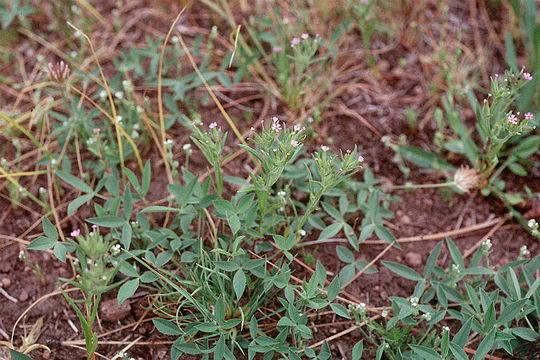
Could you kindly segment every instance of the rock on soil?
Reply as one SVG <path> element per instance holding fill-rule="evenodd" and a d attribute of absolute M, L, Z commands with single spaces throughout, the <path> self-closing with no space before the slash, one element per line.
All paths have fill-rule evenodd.
<path fill-rule="evenodd" d="M 123 319 L 129 315 L 131 311 L 131 305 L 127 302 L 125 302 L 120 305 L 118 305 L 116 298 L 104 301 L 100 304 L 100 311 L 101 319 L 107 321 L 113 322 L 118 321 Z"/>
<path fill-rule="evenodd" d="M 405 256 L 405 260 L 407 264 L 408 265 L 412 267 L 417 267 L 421 265 L 422 263 L 422 256 L 419 254 L 415 252 L 408 252 Z"/>

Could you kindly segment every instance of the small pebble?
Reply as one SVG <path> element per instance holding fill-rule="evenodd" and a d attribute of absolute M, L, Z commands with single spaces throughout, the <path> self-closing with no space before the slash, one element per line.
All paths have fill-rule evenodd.
<path fill-rule="evenodd" d="M 125 301 L 119 306 L 116 298 L 104 301 L 100 304 L 100 313 L 103 320 L 113 322 L 118 321 L 123 319 L 129 315 L 131 311 L 131 306 L 128 301 Z"/>
<path fill-rule="evenodd" d="M 26 301 L 29 297 L 28 292 L 26 290 L 22 290 L 22 291 L 19 296 L 19 300 L 23 302 Z"/>
<path fill-rule="evenodd" d="M 420 266 L 422 263 L 422 256 L 419 254 L 415 252 L 408 252 L 405 256 L 405 261 L 407 265 L 414 267 Z"/>

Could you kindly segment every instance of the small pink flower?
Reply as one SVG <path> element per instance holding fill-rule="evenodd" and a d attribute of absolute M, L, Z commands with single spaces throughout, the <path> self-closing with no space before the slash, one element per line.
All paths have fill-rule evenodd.
<path fill-rule="evenodd" d="M 526 72 L 524 73 L 523 74 L 523 78 L 528 81 L 532 80 L 532 77 L 530 73 Z"/>
<path fill-rule="evenodd" d="M 293 130 L 296 132 L 301 131 L 301 126 L 299 124 L 295 124 L 297 125 L 294 125 Z"/>
<path fill-rule="evenodd" d="M 76 229 L 74 230 L 69 234 L 73 237 L 76 237 L 80 235 L 80 229 Z"/>
<path fill-rule="evenodd" d="M 307 40 L 309 38 L 309 34 L 307 33 L 303 33 L 301 36 L 302 39 Z"/>
<path fill-rule="evenodd" d="M 300 43 L 300 39 L 295 37 L 296 38 L 293 38 L 291 42 L 291 46 L 293 47 L 299 44 Z"/>
<path fill-rule="evenodd" d="M 329 150 L 329 147 L 324 145 L 321 146 L 322 151 L 326 152 L 327 151 Z"/>
<path fill-rule="evenodd" d="M 100 134 L 101 130 L 102 129 L 96 128 L 94 128 L 93 131 L 94 136 L 98 136 Z"/>
<path fill-rule="evenodd" d="M 524 118 L 527 120 L 533 120 L 534 117 L 532 113 L 528 112 L 524 114 Z"/>
<path fill-rule="evenodd" d="M 94 224 L 93 226 L 92 224 L 92 229 L 95 229 L 93 230 L 97 229 L 98 226 Z"/>
<path fill-rule="evenodd" d="M 216 122 L 212 122 L 209 126 L 210 129 L 212 129 L 216 127 L 217 127 L 217 123 Z"/>
<path fill-rule="evenodd" d="M 362 163 L 363 161 L 364 163 L 364 158 L 361 154 L 358 158 L 358 162 Z"/>
<path fill-rule="evenodd" d="M 513 124 L 516 125 L 517 123 L 517 118 L 514 114 L 510 114 L 508 117 L 508 121 Z"/>
<path fill-rule="evenodd" d="M 291 140 L 291 144 L 295 149 L 298 145 L 299 147 L 299 145 L 298 141 L 294 140 Z"/>
<path fill-rule="evenodd" d="M 345 151 L 347 152 L 345 153 L 350 154 L 351 152 L 351 150 L 349 149 Z"/>
<path fill-rule="evenodd" d="M 368 0 L 361 0 L 362 5 L 363 4 L 367 4 L 368 2 Z"/>
<path fill-rule="evenodd" d="M 275 46 L 273 49 L 273 51 L 274 53 L 278 53 L 282 51 L 282 47 L 280 46 Z"/>
<path fill-rule="evenodd" d="M 273 123 L 272 126 L 272 130 L 276 131 L 277 132 L 281 131 L 281 125 L 280 125 L 278 117 L 274 116 L 272 119 Z"/>
<path fill-rule="evenodd" d="M 54 63 L 48 63 L 48 67 L 46 71 L 49 77 L 53 80 L 60 82 L 68 79 L 68 78 L 70 74 L 70 70 L 69 66 L 62 61 L 61 62 L 53 64 Z"/>

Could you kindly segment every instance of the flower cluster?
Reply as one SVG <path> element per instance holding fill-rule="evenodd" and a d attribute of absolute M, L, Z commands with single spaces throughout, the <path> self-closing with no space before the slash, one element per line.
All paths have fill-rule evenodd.
<path fill-rule="evenodd" d="M 531 230 L 531 234 L 536 237 L 540 237 L 539 225 L 537 221 L 534 219 L 530 219 L 528 222 L 528 226 Z"/>
<path fill-rule="evenodd" d="M 70 69 L 68 65 L 62 61 L 58 62 L 60 63 L 48 63 L 48 67 L 46 71 L 47 74 L 50 79 L 58 82 L 62 82 L 68 79 L 70 74 Z"/>

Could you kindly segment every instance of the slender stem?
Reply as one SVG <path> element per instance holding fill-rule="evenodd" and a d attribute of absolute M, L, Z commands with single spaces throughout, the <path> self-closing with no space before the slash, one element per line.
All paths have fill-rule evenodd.
<path fill-rule="evenodd" d="M 392 186 L 386 189 L 389 190 L 410 189 L 432 188 L 439 188 L 452 186 L 456 185 L 454 181 L 450 182 L 440 183 L 416 184 L 409 184 Z"/>

